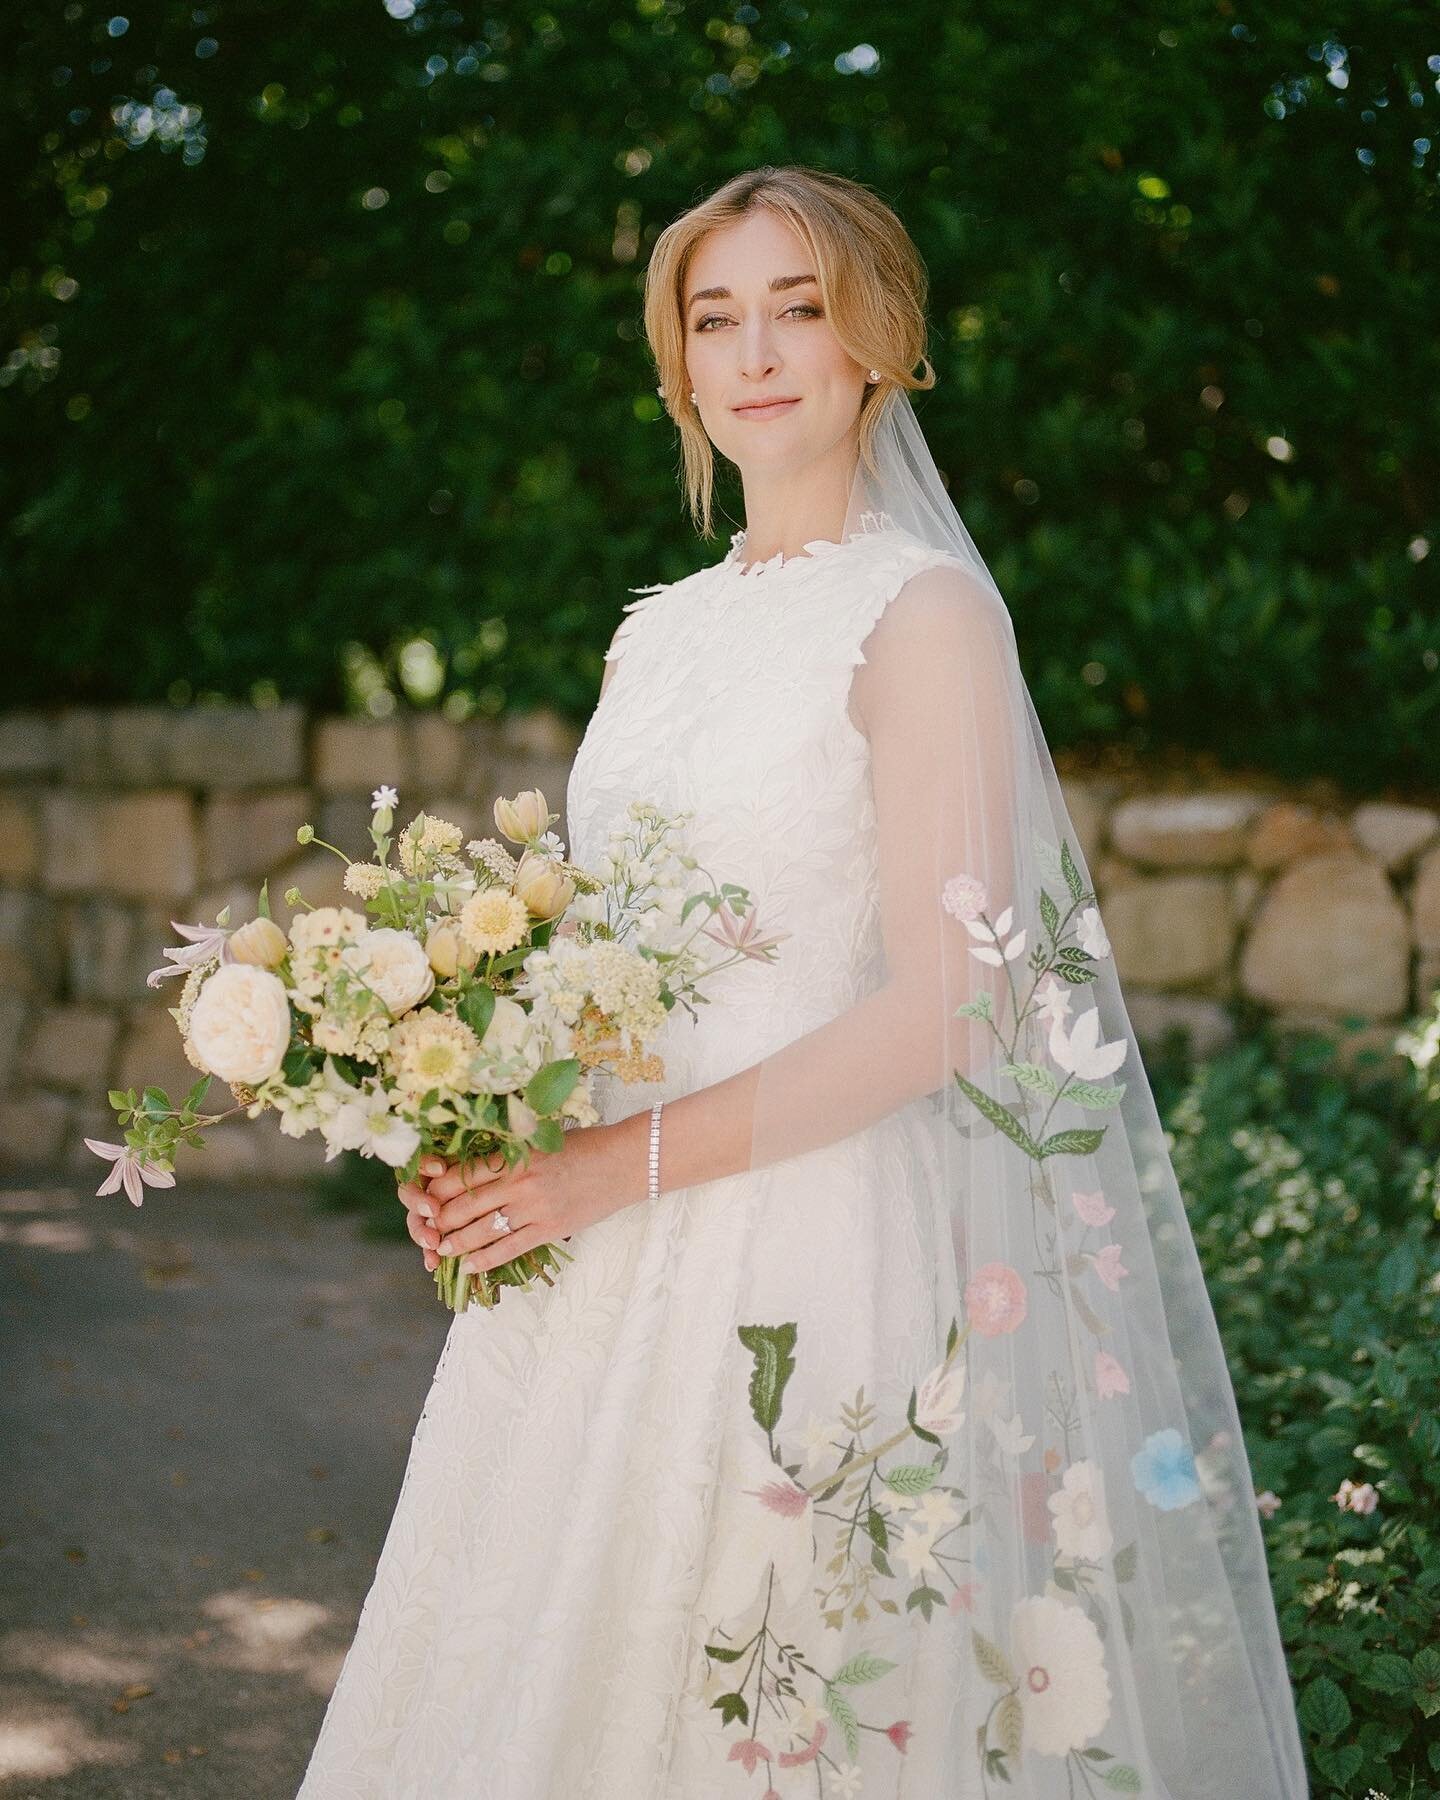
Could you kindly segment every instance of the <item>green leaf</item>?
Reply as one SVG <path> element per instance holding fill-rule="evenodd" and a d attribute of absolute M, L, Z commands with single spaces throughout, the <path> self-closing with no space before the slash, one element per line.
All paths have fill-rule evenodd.
<path fill-rule="evenodd" d="M 1021 1755 L 1023 1739 L 1023 1710 L 1017 1694 L 1009 1693 L 1002 1697 L 996 1709 L 995 1720 L 995 1731 L 1001 1747 L 1011 1759 L 1018 1759 Z"/>
<path fill-rule="evenodd" d="M 705 1654 L 723 1663 L 732 1663 L 738 1661 L 745 1652 L 742 1650 L 716 1646 L 706 1644 L 705 1649 Z"/>
<path fill-rule="evenodd" d="M 1133 1541 L 1116 1550 L 1113 1560 L 1113 1571 L 1116 1581 L 1120 1583 L 1127 1582 L 1134 1578 L 1138 1564 L 1138 1543 Z"/>
<path fill-rule="evenodd" d="M 467 988 L 460 998 L 456 1009 L 461 1020 L 475 1032 L 476 1036 L 482 1040 L 494 1014 L 496 995 L 486 983 L 478 983 Z"/>
<path fill-rule="evenodd" d="M 784 1388 L 795 1367 L 793 1354 L 797 1328 L 793 1321 L 778 1326 L 744 1325 L 737 1328 L 737 1336 L 754 1357 L 754 1365 L 749 1386 L 749 1396 L 753 1416 L 767 1435 L 772 1435 L 777 1427 L 783 1401 Z"/>
<path fill-rule="evenodd" d="M 994 1099 L 956 1070 L 955 1082 L 982 1114 L 1028 1155 L 1037 1160 L 1041 1154 L 1040 1148 L 1013 1113 L 1000 1102 Z"/>
<path fill-rule="evenodd" d="M 1005 1063 L 999 1071 L 1027 1090 L 1047 1095 L 1055 1095 L 1059 1085 L 1053 1073 L 1038 1064 L 1027 1063 Z M 1073 1090 L 1067 1090 L 1068 1097 Z"/>
<path fill-rule="evenodd" d="M 936 1467 L 932 1465 L 912 1465 L 899 1465 L 883 1474 L 881 1478 L 892 1491 L 908 1495 L 918 1494 L 927 1490 L 933 1485 L 936 1478 Z"/>
<path fill-rule="evenodd" d="M 1132 1765 L 1118 1763 L 1103 1771 L 1102 1778 L 1106 1785 L 1114 1791 L 1133 1794 L 1141 1792 L 1141 1779 L 1139 1773 Z"/>
<path fill-rule="evenodd" d="M 972 1645 L 976 1663 L 985 1679 L 1002 1688 L 1014 1688 L 1018 1682 L 1008 1658 L 1002 1650 L 977 1630 L 972 1628 Z"/>
<path fill-rule="evenodd" d="M 282 1064 L 282 1075 L 287 1086 L 305 1087 L 321 1065 L 315 1052 L 308 1046 L 301 1045 L 288 1051 Z"/>
<path fill-rule="evenodd" d="M 1059 925 L 1059 910 L 1055 902 L 1042 887 L 1039 900 L 1041 919 L 1045 930 L 1052 940 L 1057 936 Z"/>
<path fill-rule="evenodd" d="M 825 1689 L 825 1702 L 827 1710 L 844 1735 L 848 1754 L 852 1760 L 858 1755 L 859 1729 L 857 1714 L 847 1698 L 832 1683 L 827 1683 Z"/>
<path fill-rule="evenodd" d="M 1124 1095 L 1126 1084 L 1105 1085 L 1086 1082 L 1073 1082 L 1065 1089 L 1064 1098 L 1091 1110 L 1102 1110 L 1117 1106 Z"/>
<path fill-rule="evenodd" d="M 525 1086 L 523 1097 L 534 1110 L 542 1114 L 556 1114 L 575 1087 L 582 1071 L 578 1057 L 568 1057 L 546 1063 L 540 1067 Z"/>
<path fill-rule="evenodd" d="M 1352 1717 L 1351 1709 L 1340 1687 L 1329 1676 L 1320 1676 L 1308 1684 L 1301 1696 L 1297 1710 L 1300 1720 L 1307 1729 L 1324 1738 L 1333 1738 L 1348 1727 Z"/>
<path fill-rule="evenodd" d="M 119 1090 L 109 1090 L 107 1097 L 108 1103 L 116 1112 L 129 1110 L 131 1104 L 130 1099 L 125 1093 Z"/>
<path fill-rule="evenodd" d="M 730 1693 L 719 1696 L 712 1704 L 712 1708 L 721 1711 L 722 1723 L 727 1725 L 737 1718 L 742 1722 L 748 1723 L 749 1716 L 747 1703 L 741 1693 Z"/>
<path fill-rule="evenodd" d="M 271 918 L 271 912 L 268 897 L 268 878 L 262 883 L 258 897 L 258 917 Z"/>
<path fill-rule="evenodd" d="M 206 1095 L 211 1083 L 212 1077 L 207 1073 L 201 1077 L 188 1092 L 183 1103 L 183 1111 L 193 1113 L 198 1110 Z"/>
<path fill-rule="evenodd" d="M 1093 968 L 1065 960 L 1055 962 L 1054 972 L 1071 985 L 1080 985 L 1094 981 L 1097 973 Z"/>
<path fill-rule="evenodd" d="M 1410 1664 L 1403 1656 L 1392 1653 L 1376 1653 L 1363 1661 L 1358 1672 L 1365 1685 L 1395 1697 L 1408 1697 L 1415 1685 L 1415 1677 Z"/>
<path fill-rule="evenodd" d="M 1080 900 L 1085 893 L 1083 880 L 1075 863 L 1067 840 L 1062 839 L 1060 849 L 1062 871 L 1072 900 Z"/>
<path fill-rule="evenodd" d="M 863 1651 L 856 1654 L 839 1669 L 832 1678 L 833 1684 L 860 1685 L 878 1679 L 898 1665 L 873 1653 Z"/>
<path fill-rule="evenodd" d="M 1082 1155 L 1092 1153 L 1104 1139 L 1105 1129 L 1086 1129 L 1082 1128 L 1058 1132 L 1045 1139 L 1038 1147 L 1036 1157 L 1045 1158 L 1060 1154 L 1071 1154 Z"/>
<path fill-rule="evenodd" d="M 547 1154 L 557 1153 L 563 1149 L 566 1132 L 557 1119 L 540 1119 L 530 1141 L 535 1148 Z"/>
<path fill-rule="evenodd" d="M 882 1551 L 889 1548 L 889 1539 L 884 1517 L 878 1509 L 872 1506 L 867 1512 L 865 1520 L 865 1529 L 876 1546 Z"/>
<path fill-rule="evenodd" d="M 1361 1745 L 1353 1743 L 1342 1747 L 1314 1746 L 1312 1752 L 1316 1765 L 1330 1781 L 1348 1792 L 1364 1764 L 1365 1750 Z"/>
<path fill-rule="evenodd" d="M 992 998 L 988 992 L 983 992 L 976 1000 L 962 1004 L 956 1007 L 954 1016 L 965 1016 L 987 1021 L 993 1018 Z"/>
<path fill-rule="evenodd" d="M 148 1115 L 155 1116 L 167 1113 L 172 1110 L 168 1096 L 164 1089 L 153 1086 L 146 1086 L 143 1091 L 141 1099 L 141 1108 Z"/>

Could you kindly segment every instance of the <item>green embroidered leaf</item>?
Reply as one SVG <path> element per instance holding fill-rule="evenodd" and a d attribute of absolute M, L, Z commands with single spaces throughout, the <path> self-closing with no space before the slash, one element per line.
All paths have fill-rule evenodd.
<path fill-rule="evenodd" d="M 1000 1072 L 1016 1081 L 1018 1085 L 1028 1090 L 1052 1096 L 1058 1091 L 1058 1082 L 1052 1073 L 1039 1065 L 1026 1063 L 1007 1063 L 1001 1066 Z"/>
<path fill-rule="evenodd" d="M 885 1554 L 877 1547 L 872 1547 L 871 1554 L 872 1567 L 883 1576 L 890 1578 L 893 1574 L 893 1570 Z"/>
<path fill-rule="evenodd" d="M 1094 1762 L 1105 1762 L 1113 1760 L 1113 1753 L 1099 1746 L 1093 1746 L 1082 1749 L 1079 1753 L 1084 1759 Z"/>
<path fill-rule="evenodd" d="M 832 1685 L 827 1683 L 825 1689 L 825 1701 L 827 1710 L 844 1735 L 849 1756 L 852 1760 L 858 1755 L 859 1732 L 857 1715 L 849 1700 Z"/>
<path fill-rule="evenodd" d="M 1117 1582 L 1127 1582 L 1134 1578 L 1138 1564 L 1138 1543 L 1133 1541 L 1119 1548 L 1113 1559 L 1113 1573 Z"/>
<path fill-rule="evenodd" d="M 1092 968 L 1068 961 L 1058 961 L 1054 966 L 1054 972 L 1071 985 L 1081 985 L 1095 980 L 1096 971 Z"/>
<path fill-rule="evenodd" d="M 884 1517 L 877 1508 L 872 1506 L 868 1511 L 865 1520 L 865 1529 L 877 1547 L 883 1551 L 889 1548 L 889 1539 Z"/>
<path fill-rule="evenodd" d="M 1078 963 L 1089 963 L 1095 960 L 1092 955 L 1080 946 L 1071 944 L 1059 947 L 1058 956 L 1063 960 Z"/>
<path fill-rule="evenodd" d="M 778 1326 L 746 1325 L 738 1328 L 738 1336 L 754 1357 L 754 1367 L 748 1389 L 753 1416 L 767 1435 L 773 1435 L 779 1420 L 785 1386 L 795 1367 L 793 1355 L 797 1329 L 793 1321 Z"/>
<path fill-rule="evenodd" d="M 859 1652 L 839 1669 L 832 1678 L 833 1685 L 860 1685 L 877 1679 L 898 1665 L 871 1652 Z"/>
<path fill-rule="evenodd" d="M 1040 910 L 1042 922 L 1045 930 L 1052 939 L 1056 937 L 1059 925 L 1059 909 L 1047 891 L 1042 888 L 1040 895 Z"/>
<path fill-rule="evenodd" d="M 1021 1753 L 1023 1726 L 1023 1711 L 1017 1695 L 1009 1692 L 1000 1702 L 997 1708 L 995 1720 L 996 1735 L 1004 1752 L 1013 1759 L 1018 1759 Z"/>
<path fill-rule="evenodd" d="M 928 1624 L 935 1606 L 946 1606 L 946 1597 L 940 1592 L 927 1584 L 923 1584 L 908 1594 L 906 1604 L 907 1610 L 919 1608 Z"/>
<path fill-rule="evenodd" d="M 1064 1098 L 1091 1110 L 1104 1110 L 1118 1105 L 1125 1091 L 1126 1084 L 1109 1085 L 1078 1081 L 1072 1083 L 1065 1089 Z"/>
<path fill-rule="evenodd" d="M 1076 866 L 1067 840 L 1062 839 L 1060 849 L 1062 871 L 1072 900 L 1079 900 L 1085 893 L 1084 883 Z"/>
<path fill-rule="evenodd" d="M 958 1337 L 958 1320 L 952 1317 L 947 1336 L 945 1349 L 947 1359 L 954 1347 Z"/>
<path fill-rule="evenodd" d="M 1106 1785 L 1116 1792 L 1137 1794 L 1142 1791 L 1140 1774 L 1132 1765 L 1118 1763 L 1104 1771 L 1103 1778 Z"/>
<path fill-rule="evenodd" d="M 1039 1147 L 1014 1114 L 1000 1102 L 994 1099 L 956 1070 L 954 1076 L 956 1083 L 982 1114 L 1028 1155 L 1038 1160 L 1041 1153 Z"/>
<path fill-rule="evenodd" d="M 749 1717 L 748 1706 L 743 1696 L 739 1693 L 729 1693 L 719 1696 L 712 1704 L 712 1709 L 720 1710 L 723 1724 L 727 1725 L 737 1718 L 744 1723 L 748 1723 Z"/>
<path fill-rule="evenodd" d="M 706 1655 L 724 1663 L 732 1663 L 739 1660 L 744 1653 L 742 1650 L 706 1644 L 705 1649 Z"/>
<path fill-rule="evenodd" d="M 1352 1715 L 1350 1706 L 1343 1692 L 1331 1678 L 1323 1675 L 1308 1684 L 1302 1695 L 1297 1709 L 1301 1723 L 1320 1736 L 1328 1738 L 1335 1737 L 1350 1724 Z"/>
<path fill-rule="evenodd" d="M 1008 1659 L 1002 1650 L 977 1630 L 972 1628 L 971 1637 L 976 1662 L 983 1676 L 995 1685 L 1005 1688 L 1014 1688 L 1017 1684 L 1017 1679 Z"/>
<path fill-rule="evenodd" d="M 523 1096 L 527 1104 L 540 1114 L 556 1114 L 574 1088 L 581 1072 L 579 1059 L 575 1056 L 544 1063 L 525 1085 Z"/>
<path fill-rule="evenodd" d="M 907 1407 L 907 1419 L 913 1432 L 924 1441 L 940 1446 L 941 1440 L 936 1434 L 919 1425 L 916 1417 L 917 1389 L 912 1386 Z"/>
<path fill-rule="evenodd" d="M 1037 1148 L 1035 1154 L 1041 1158 L 1062 1154 L 1084 1155 L 1092 1153 L 1100 1144 L 1105 1134 L 1104 1129 L 1088 1129 L 1082 1128 L 1058 1132 L 1045 1139 Z"/>
<path fill-rule="evenodd" d="M 992 998 L 988 991 L 982 993 L 975 1001 L 963 1003 L 955 1009 L 955 1016 L 965 1016 L 987 1021 L 993 1019 Z"/>
<path fill-rule="evenodd" d="M 882 1474 L 882 1481 L 895 1492 L 908 1495 L 918 1494 L 927 1490 L 933 1485 L 937 1475 L 937 1465 L 900 1465 Z"/>

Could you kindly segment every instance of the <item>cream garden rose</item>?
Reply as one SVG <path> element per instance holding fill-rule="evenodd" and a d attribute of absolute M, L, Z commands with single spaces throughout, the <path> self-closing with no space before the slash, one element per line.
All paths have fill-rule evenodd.
<path fill-rule="evenodd" d="M 421 1003 L 433 991 L 435 975 L 424 948 L 411 933 L 388 927 L 379 927 L 365 932 L 356 943 L 344 951 L 344 959 L 379 997 L 394 1017 L 399 1017 Z"/>
<path fill-rule="evenodd" d="M 221 965 L 202 985 L 189 1019 L 189 1039 L 204 1068 L 227 1082 L 255 1087 L 280 1071 L 291 1038 L 291 1015 L 284 985 L 274 973 L 246 963 Z"/>

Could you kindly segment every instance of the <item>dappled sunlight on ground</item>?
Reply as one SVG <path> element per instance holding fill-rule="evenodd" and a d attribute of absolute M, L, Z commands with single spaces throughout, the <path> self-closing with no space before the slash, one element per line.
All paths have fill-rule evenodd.
<path fill-rule="evenodd" d="M 7 1704 L 0 1720 L 0 1779 L 50 1779 L 98 1765 L 124 1765 L 134 1761 L 138 1753 L 135 1745 L 100 1741 L 63 1706 L 36 1704 Z"/>

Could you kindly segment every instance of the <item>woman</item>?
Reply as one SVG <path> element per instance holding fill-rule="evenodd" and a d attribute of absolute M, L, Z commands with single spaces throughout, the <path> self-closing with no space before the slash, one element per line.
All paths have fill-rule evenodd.
<path fill-rule="evenodd" d="M 1162 1800 L 1292 1800 L 1308 1792 L 1234 1397 L 1150 1091 L 1133 1046 L 1093 892 L 1019 668 L 1005 605 L 948 500 L 910 409 L 908 390 L 927 386 L 924 266 L 895 214 L 858 183 L 789 167 L 737 176 L 661 233 L 647 273 L 646 322 L 699 530 L 710 535 L 713 449 L 740 469 L 747 522 L 722 560 L 629 604 L 567 791 L 572 856 L 591 865 L 636 798 L 688 813 L 696 855 L 749 887 L 774 953 L 737 964 L 699 1017 L 668 1018 L 660 1086 L 609 1080 L 600 1121 L 524 1171 L 429 1164 L 400 1192 L 427 1266 L 457 1250 L 485 1269 L 562 1237 L 574 1255 L 558 1283 L 458 1315 L 442 1353 L 376 1575 L 301 1792 L 302 1800 L 756 1800 L 1142 1794 Z"/>

